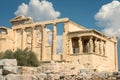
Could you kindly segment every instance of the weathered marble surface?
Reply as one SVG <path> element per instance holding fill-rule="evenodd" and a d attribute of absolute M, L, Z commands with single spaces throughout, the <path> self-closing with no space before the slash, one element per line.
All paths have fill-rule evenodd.
<path fill-rule="evenodd" d="M 70 66 L 69 64 L 68 66 L 63 63 L 62 65 L 58 63 L 54 63 L 54 62 L 42 65 L 38 67 L 29 67 L 21 66 L 21 67 L 16 65 L 16 66 L 11 63 L 13 62 L 18 63 L 16 62 L 11 59 L 9 61 L 10 63 L 7 67 L 6 63 L 5 65 L 1 65 L 4 67 L 1 67 L 0 72 L 0 80 L 115 80 L 120 79 L 120 73 L 118 72 L 101 72 L 84 69 L 80 69 L 72 65 Z M 0 63 L 5 61 L 7 60 L 0 60 Z"/>

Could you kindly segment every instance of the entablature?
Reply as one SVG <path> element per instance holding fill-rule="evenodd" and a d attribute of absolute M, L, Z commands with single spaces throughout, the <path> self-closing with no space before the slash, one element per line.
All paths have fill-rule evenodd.
<path fill-rule="evenodd" d="M 73 32 L 69 32 L 68 34 L 69 38 L 76 37 L 87 36 L 91 36 L 95 37 L 104 41 L 108 40 L 114 42 L 118 42 L 116 40 L 110 39 L 111 38 L 107 36 L 98 31 L 93 29 L 94 30 L 92 30 L 88 29 L 90 30 L 79 31 Z"/>
<path fill-rule="evenodd" d="M 29 24 L 24 24 L 18 25 L 14 27 L 11 28 L 14 29 L 23 28 L 30 27 L 41 26 L 45 25 L 45 26 L 50 24 L 53 25 L 57 24 L 58 23 L 64 23 L 69 21 L 69 19 L 67 18 L 63 18 L 61 19 L 49 20 L 50 21 L 37 22 Z"/>

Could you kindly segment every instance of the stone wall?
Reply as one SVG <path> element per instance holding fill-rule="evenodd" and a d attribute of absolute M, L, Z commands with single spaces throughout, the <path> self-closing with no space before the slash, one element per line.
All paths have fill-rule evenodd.
<path fill-rule="evenodd" d="M 102 72 L 89 71 L 85 69 L 80 69 L 76 67 L 73 65 L 62 63 L 56 63 L 52 61 L 51 63 L 44 64 L 38 67 L 29 67 L 21 66 L 17 66 L 17 61 L 14 59 L 2 59 L 4 60 L 0 60 L 0 80 L 113 80 L 120 79 L 120 74 L 117 72 L 112 73 Z"/>

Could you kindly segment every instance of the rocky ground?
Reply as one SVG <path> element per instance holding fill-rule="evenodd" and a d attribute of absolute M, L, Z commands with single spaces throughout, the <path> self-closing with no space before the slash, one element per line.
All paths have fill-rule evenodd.
<path fill-rule="evenodd" d="M 63 62 L 63 64 L 58 64 L 53 62 L 51 63 L 45 64 L 41 66 L 37 67 L 29 67 L 21 66 L 17 66 L 17 63 L 15 59 L 3 59 L 5 60 L 0 60 L 0 80 L 120 80 L 120 73 L 118 72 L 101 72 L 93 71 L 89 71 L 85 69 L 80 69 L 75 67 L 68 64 L 66 67 Z M 63 66 L 64 64 L 64 68 Z"/>

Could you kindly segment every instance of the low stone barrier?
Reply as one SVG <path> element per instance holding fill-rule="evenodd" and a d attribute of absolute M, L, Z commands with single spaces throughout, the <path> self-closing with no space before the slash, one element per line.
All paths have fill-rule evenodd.
<path fill-rule="evenodd" d="M 64 64 L 50 63 L 42 65 L 38 67 L 31 67 L 21 66 L 17 66 L 17 61 L 14 59 L 2 59 L 4 60 L 0 60 L 0 80 L 119 80 L 120 78 L 120 73 L 118 72 L 112 72 L 114 73 L 106 72 L 93 72 L 92 70 L 92 72 L 85 69 L 80 69 L 73 66 L 65 66 Z"/>

